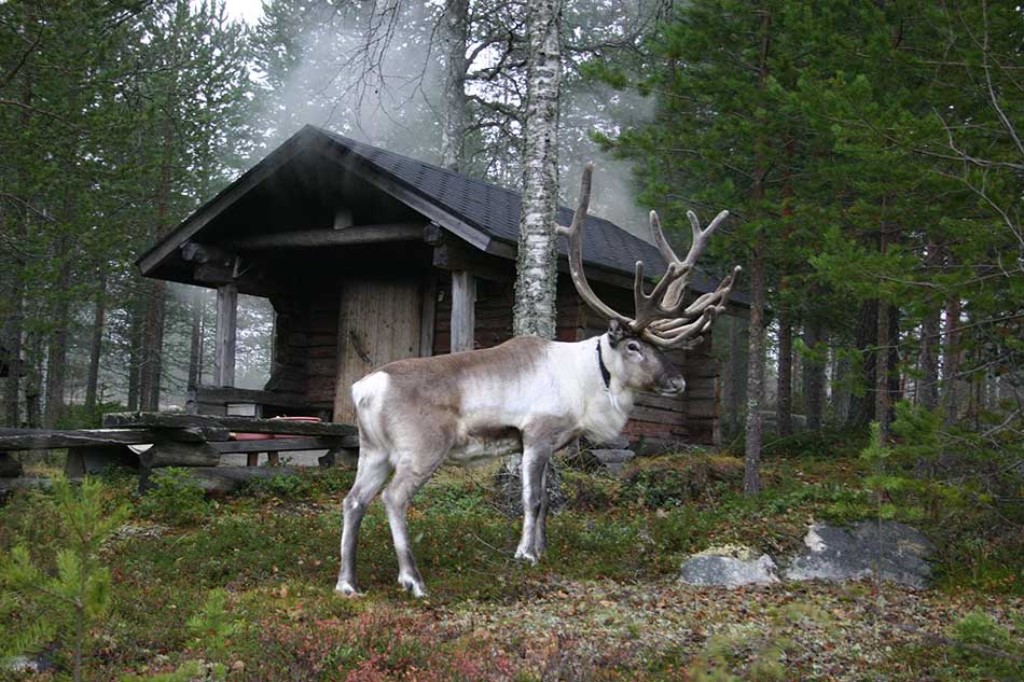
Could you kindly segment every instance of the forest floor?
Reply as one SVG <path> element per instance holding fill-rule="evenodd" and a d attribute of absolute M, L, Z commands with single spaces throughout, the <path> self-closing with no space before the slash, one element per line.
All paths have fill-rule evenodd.
<path fill-rule="evenodd" d="M 341 498 L 353 479 L 351 470 L 313 470 L 260 482 L 242 494 L 210 502 L 187 494 L 181 477 L 167 481 L 177 494 L 143 501 L 133 496 L 130 476 L 108 476 L 108 498 L 132 504 L 132 518 L 107 542 L 101 559 L 112 569 L 111 607 L 90 629 L 84 664 L 87 680 L 155 679 L 189 665 L 197 669 L 176 679 L 281 680 L 1024 680 L 1024 583 L 1019 518 L 998 529 L 988 516 L 917 514 L 917 525 L 938 544 L 935 585 L 923 591 L 870 581 L 845 583 L 805 582 L 736 589 L 686 586 L 675 579 L 684 556 L 712 545 L 743 544 L 780 556 L 800 545 L 809 521 L 863 519 L 877 502 L 864 489 L 865 466 L 854 457 L 770 457 L 764 464 L 765 493 L 753 498 L 741 494 L 742 461 L 723 456 L 692 453 L 643 459 L 623 478 L 565 467 L 562 484 L 567 506 L 550 520 L 549 554 L 541 564 L 530 568 L 512 560 L 520 522 L 496 504 L 492 470 L 445 470 L 420 493 L 410 514 L 410 531 L 430 595 L 422 601 L 409 597 L 394 583 L 397 569 L 382 506 L 374 504 L 363 523 L 357 572 L 365 596 L 354 599 L 334 595 Z M 9 548 L 16 538 L 29 542 L 39 563 L 51 561 L 61 543 L 60 522 L 41 494 L 20 494 L 0 509 L 0 547 Z M 52 668 L 21 679 L 64 679 L 70 652 L 55 644 L 42 657 Z M 0 629 L 17 628 L 39 615 L 28 598 L 17 611 L 5 611 Z M 223 605 L 210 597 L 222 589 Z"/>

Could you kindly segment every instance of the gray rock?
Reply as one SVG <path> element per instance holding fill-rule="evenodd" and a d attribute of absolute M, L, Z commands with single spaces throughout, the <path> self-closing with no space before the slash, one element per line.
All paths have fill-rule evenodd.
<path fill-rule="evenodd" d="M 689 557 L 681 566 L 679 580 L 689 585 L 736 587 L 753 584 L 769 584 L 778 582 L 775 561 L 766 554 L 758 555 L 749 547 L 727 547 L 713 548 Z"/>
<path fill-rule="evenodd" d="M 927 559 L 934 554 L 934 545 L 920 532 L 904 524 L 891 521 L 863 521 L 847 529 L 821 523 L 813 524 L 804 539 L 806 550 L 787 561 L 783 576 L 790 580 L 802 580 L 819 579 L 831 581 L 854 580 L 874 576 L 884 580 L 919 589 L 927 586 L 931 578 L 931 567 Z"/>
<path fill-rule="evenodd" d="M 590 451 L 592 455 L 602 462 L 609 471 L 614 474 L 621 474 L 626 464 L 637 456 L 634 451 L 626 449 L 594 449 Z"/>

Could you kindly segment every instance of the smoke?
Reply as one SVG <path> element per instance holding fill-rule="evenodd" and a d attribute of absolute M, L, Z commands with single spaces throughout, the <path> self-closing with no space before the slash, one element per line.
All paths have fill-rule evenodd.
<path fill-rule="evenodd" d="M 271 95 L 268 142 L 272 148 L 308 123 L 345 135 L 357 140 L 428 161 L 436 161 L 440 150 L 440 90 L 441 76 L 431 38 L 435 18 L 426 6 L 405 7 L 394 2 L 364 10 L 340 10 L 321 3 L 302 18 L 305 29 L 298 37 L 298 59 L 284 81 Z"/>
<path fill-rule="evenodd" d="M 640 238 L 651 241 L 648 212 L 659 207 L 642 207 L 635 202 L 638 188 L 632 161 L 616 157 L 603 149 L 591 136 L 594 132 L 613 138 L 623 130 L 650 120 L 653 116 L 654 99 L 643 97 L 634 92 L 617 90 L 598 82 L 585 88 L 577 87 L 563 99 L 561 119 L 560 164 L 562 170 L 560 179 L 562 203 L 574 208 L 578 199 L 579 185 L 584 165 L 591 160 L 595 163 L 594 186 L 589 213 L 607 219 Z"/>
<path fill-rule="evenodd" d="M 369 8 L 340 10 L 321 3 L 303 18 L 296 50 L 300 56 L 283 82 L 274 86 L 267 144 L 272 148 L 308 123 L 429 163 L 440 163 L 442 147 L 443 68 L 437 30 L 442 8 L 440 3 L 413 4 L 387 0 Z M 613 137 L 625 128 L 652 118 L 653 102 L 632 92 L 615 90 L 602 84 L 583 84 L 577 79 L 563 91 L 560 127 L 560 198 L 564 205 L 575 206 L 584 163 L 594 161 L 597 168 L 591 211 L 648 240 L 647 213 L 651 207 L 637 207 L 632 163 L 605 152 L 590 137 L 594 131 Z M 485 158 L 470 161 L 467 172 L 518 191 L 521 182 L 520 131 L 518 121 L 496 126 L 494 112 L 489 112 L 479 142 Z M 493 100 L 514 108 L 520 106 L 526 72 L 521 70 L 487 83 L 467 83 L 468 91 L 474 97 Z M 499 60 L 493 49 L 479 51 L 474 68 L 493 66 Z"/>

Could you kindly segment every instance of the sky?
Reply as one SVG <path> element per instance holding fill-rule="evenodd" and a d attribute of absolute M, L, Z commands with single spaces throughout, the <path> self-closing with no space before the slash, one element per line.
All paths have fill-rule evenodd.
<path fill-rule="evenodd" d="M 253 26 L 262 14 L 262 6 L 263 0 L 226 0 L 225 4 L 229 16 L 233 18 L 241 19 Z"/>

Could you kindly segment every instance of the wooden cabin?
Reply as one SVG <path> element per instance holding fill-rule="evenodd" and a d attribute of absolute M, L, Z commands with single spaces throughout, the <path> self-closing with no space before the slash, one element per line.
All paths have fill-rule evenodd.
<path fill-rule="evenodd" d="M 515 259 L 520 209 L 520 194 L 307 125 L 182 223 L 137 260 L 144 276 L 213 288 L 218 291 L 217 386 L 233 386 L 235 306 L 238 292 L 269 298 L 276 313 L 273 365 L 262 402 L 280 405 L 283 412 L 318 412 L 340 422 L 355 422 L 348 387 L 375 367 L 395 359 L 493 346 L 511 337 Z M 710 444 L 718 442 L 718 374 L 709 339 L 681 357 L 689 387 L 681 399 L 643 396 L 625 433 L 637 447 L 685 442 Z M 665 264 L 655 247 L 605 220 L 590 216 L 585 227 L 584 257 L 588 278 L 600 298 L 631 315 L 634 263 L 641 259 L 653 277 L 664 273 Z M 603 332 L 608 326 L 580 301 L 567 274 L 563 242 L 558 285 L 558 339 L 577 340 Z M 690 290 L 695 295 L 713 289 L 713 283 L 697 277 Z M 557 221 L 568 225 L 573 211 L 562 207 Z"/>

